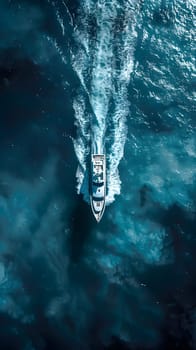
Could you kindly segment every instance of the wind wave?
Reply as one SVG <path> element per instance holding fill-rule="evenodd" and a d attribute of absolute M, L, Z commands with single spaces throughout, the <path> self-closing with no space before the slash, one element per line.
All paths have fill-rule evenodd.
<path fill-rule="evenodd" d="M 121 183 L 118 170 L 119 163 L 123 156 L 127 132 L 126 119 L 129 113 L 128 88 L 130 77 L 134 67 L 134 50 L 136 38 L 136 33 L 135 29 L 137 16 L 137 1 L 115 1 L 99 0 L 95 2 L 90 0 L 83 0 L 79 10 L 74 32 L 75 36 L 75 46 L 72 51 L 72 65 L 82 85 L 74 102 L 77 130 L 77 137 L 74 142 L 75 151 L 79 162 L 79 167 L 76 174 L 78 183 L 77 191 L 84 195 L 85 200 L 89 201 L 87 173 L 88 171 L 88 157 L 91 148 L 95 152 L 100 153 L 105 152 L 107 157 L 107 191 L 106 204 L 108 205 L 114 201 L 114 196 L 120 194 Z"/>

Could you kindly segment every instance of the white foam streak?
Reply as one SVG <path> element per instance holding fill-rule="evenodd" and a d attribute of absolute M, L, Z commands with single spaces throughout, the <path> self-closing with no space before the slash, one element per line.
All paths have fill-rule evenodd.
<path fill-rule="evenodd" d="M 86 168 L 86 158 L 90 150 L 89 147 L 89 142 L 90 138 L 89 131 L 89 119 L 85 111 L 85 102 L 82 97 L 78 98 L 77 100 L 76 98 L 73 104 L 73 107 L 77 116 L 77 118 L 75 122 L 77 128 L 80 132 L 78 136 L 74 141 L 74 146 L 80 166 L 84 171 Z"/>
<path fill-rule="evenodd" d="M 46 38 L 48 41 L 49 42 L 55 47 L 55 51 L 58 53 L 61 60 L 63 64 L 67 64 L 67 60 L 63 53 L 62 49 L 61 49 L 56 40 L 56 39 L 51 38 L 50 36 L 46 36 Z"/>

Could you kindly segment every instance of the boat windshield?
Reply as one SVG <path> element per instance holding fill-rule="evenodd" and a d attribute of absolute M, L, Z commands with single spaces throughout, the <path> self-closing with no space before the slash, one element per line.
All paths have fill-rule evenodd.
<path fill-rule="evenodd" d="M 93 185 L 97 187 L 102 187 L 104 184 L 103 180 L 102 182 L 94 182 L 93 180 Z"/>
<path fill-rule="evenodd" d="M 104 197 L 97 197 L 93 196 L 93 200 L 96 202 L 99 202 L 104 200 Z"/>

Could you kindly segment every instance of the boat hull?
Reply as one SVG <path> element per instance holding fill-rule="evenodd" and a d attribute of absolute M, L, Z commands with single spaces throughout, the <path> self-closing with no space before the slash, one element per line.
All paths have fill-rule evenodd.
<path fill-rule="evenodd" d="M 101 219 L 103 215 L 105 208 L 106 186 L 106 158 L 104 154 L 92 154 L 91 157 L 91 169 L 90 188 L 91 186 L 90 194 L 90 198 L 92 211 L 98 223 Z"/>

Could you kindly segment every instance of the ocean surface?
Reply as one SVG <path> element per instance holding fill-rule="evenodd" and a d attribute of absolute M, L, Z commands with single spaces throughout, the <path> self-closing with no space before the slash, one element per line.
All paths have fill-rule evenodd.
<path fill-rule="evenodd" d="M 196 1 L 191 0 L 0 0 L 0 161 L 0 350 L 102 350 L 122 349 L 141 350 L 196 349 L 196 160 L 195 47 Z M 89 204 L 88 182 L 89 178 L 89 156 L 91 150 L 107 153 L 107 193 L 105 214 L 98 225 L 94 219 Z"/>

